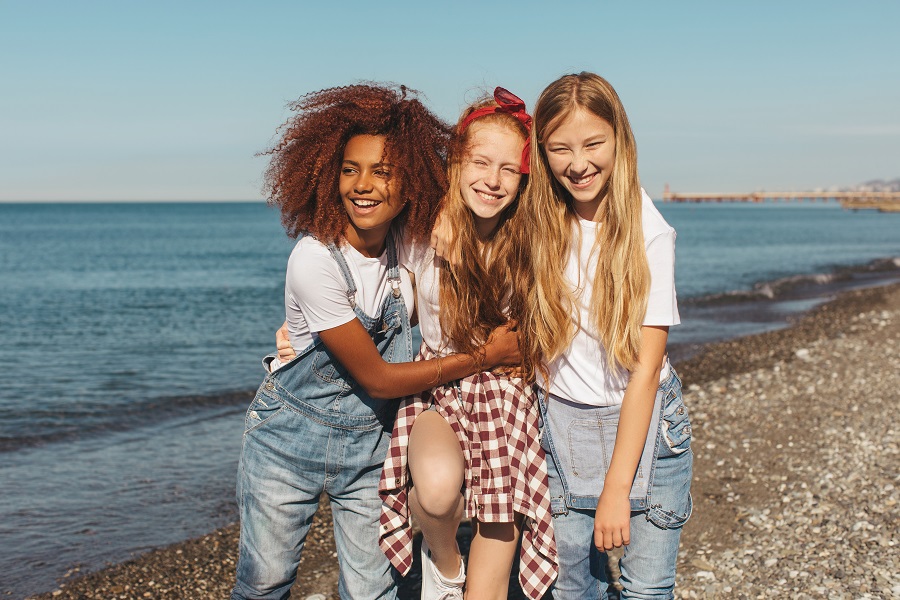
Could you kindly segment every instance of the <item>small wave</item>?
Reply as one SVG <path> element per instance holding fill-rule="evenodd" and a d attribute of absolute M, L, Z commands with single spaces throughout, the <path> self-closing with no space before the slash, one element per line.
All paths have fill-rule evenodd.
<path fill-rule="evenodd" d="M 680 303 L 696 306 L 712 306 L 764 300 L 775 300 L 789 297 L 801 290 L 809 290 L 853 280 L 861 276 L 884 273 L 900 272 L 900 257 L 887 257 L 873 260 L 861 265 L 837 267 L 829 273 L 800 274 L 754 284 L 749 290 L 736 290 L 685 299 Z"/>
<path fill-rule="evenodd" d="M 80 439 L 112 433 L 132 430 L 216 408 L 244 407 L 253 396 L 253 391 L 229 391 L 213 394 L 158 397 L 114 406 L 81 407 L 77 410 L 54 410 L 43 416 L 32 411 L 29 416 L 33 426 L 16 428 L 14 432 L 0 434 L 0 453 L 74 439 Z M 45 422 L 41 427 L 35 426 L 35 421 Z"/>

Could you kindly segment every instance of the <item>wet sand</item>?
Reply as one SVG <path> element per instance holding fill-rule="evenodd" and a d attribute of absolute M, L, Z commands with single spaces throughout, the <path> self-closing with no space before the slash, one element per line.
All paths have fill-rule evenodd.
<path fill-rule="evenodd" d="M 675 367 L 683 379 L 694 432 L 695 473 L 692 491 L 696 507 L 683 535 L 676 598 L 758 598 L 774 595 L 793 598 L 900 598 L 900 540 L 897 533 L 900 460 L 895 414 L 900 386 L 900 284 L 885 287 L 851 291 L 799 318 L 787 329 L 714 344 Z M 208 535 L 160 549 L 85 576 L 71 571 L 55 590 L 33 598 L 227 598 L 232 585 L 237 543 L 237 525 L 231 525 Z M 337 568 L 328 508 L 323 506 L 309 536 L 293 598 L 337 598 Z M 402 586 L 401 598 L 418 598 L 419 573 L 415 570 Z M 522 597 L 513 589 L 510 598 Z"/>

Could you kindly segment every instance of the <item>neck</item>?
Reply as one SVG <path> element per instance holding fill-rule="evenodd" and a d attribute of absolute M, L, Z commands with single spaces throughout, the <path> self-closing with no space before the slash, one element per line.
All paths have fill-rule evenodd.
<path fill-rule="evenodd" d="M 477 217 L 474 218 L 475 231 L 479 242 L 484 243 L 488 241 L 499 224 L 500 215 L 488 219 L 484 219 Z"/>
<path fill-rule="evenodd" d="M 574 211 L 578 216 L 580 218 L 587 221 L 592 221 L 599 222 L 601 214 L 601 207 L 606 198 L 606 193 L 603 193 L 593 200 L 588 202 L 580 202 L 574 201 L 572 202 Z"/>
<path fill-rule="evenodd" d="M 364 256 L 371 258 L 376 258 L 382 255 L 385 251 L 387 234 L 390 228 L 390 223 L 376 229 L 366 230 L 361 230 L 357 228 L 351 223 L 344 231 L 344 236 L 350 245 Z"/>

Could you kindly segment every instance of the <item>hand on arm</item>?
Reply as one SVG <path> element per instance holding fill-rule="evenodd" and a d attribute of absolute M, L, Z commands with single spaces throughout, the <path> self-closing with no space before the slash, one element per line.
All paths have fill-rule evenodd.
<path fill-rule="evenodd" d="M 635 474 L 647 436 L 664 356 L 668 332 L 668 327 L 643 326 L 641 331 L 642 343 L 637 366 L 631 374 L 622 405 L 613 454 L 596 511 L 594 525 L 594 545 L 603 552 L 630 543 L 630 504 L 629 495 Z"/>
<path fill-rule="evenodd" d="M 456 264 L 459 260 L 459 256 L 450 256 L 451 246 L 454 238 L 453 231 L 448 221 L 443 219 L 441 214 L 439 214 L 431 233 L 430 244 L 434 250 L 436 256 L 452 264 Z"/>
<path fill-rule="evenodd" d="M 285 321 L 281 327 L 276 332 L 276 346 L 279 360 L 285 365 L 296 357 L 296 353 L 290 342 L 287 322 Z"/>

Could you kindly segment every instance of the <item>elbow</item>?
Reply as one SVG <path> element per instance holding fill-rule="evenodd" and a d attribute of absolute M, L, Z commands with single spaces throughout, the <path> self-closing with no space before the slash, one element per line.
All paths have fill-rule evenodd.
<path fill-rule="evenodd" d="M 377 400 L 391 400 L 397 397 L 396 394 L 380 386 L 376 386 L 366 390 L 369 396 Z"/>
<path fill-rule="evenodd" d="M 396 392 L 387 384 L 388 380 L 387 378 L 377 377 L 371 381 L 363 382 L 359 382 L 364 391 L 372 398 L 378 400 L 390 400 L 396 398 L 397 396 Z"/>

